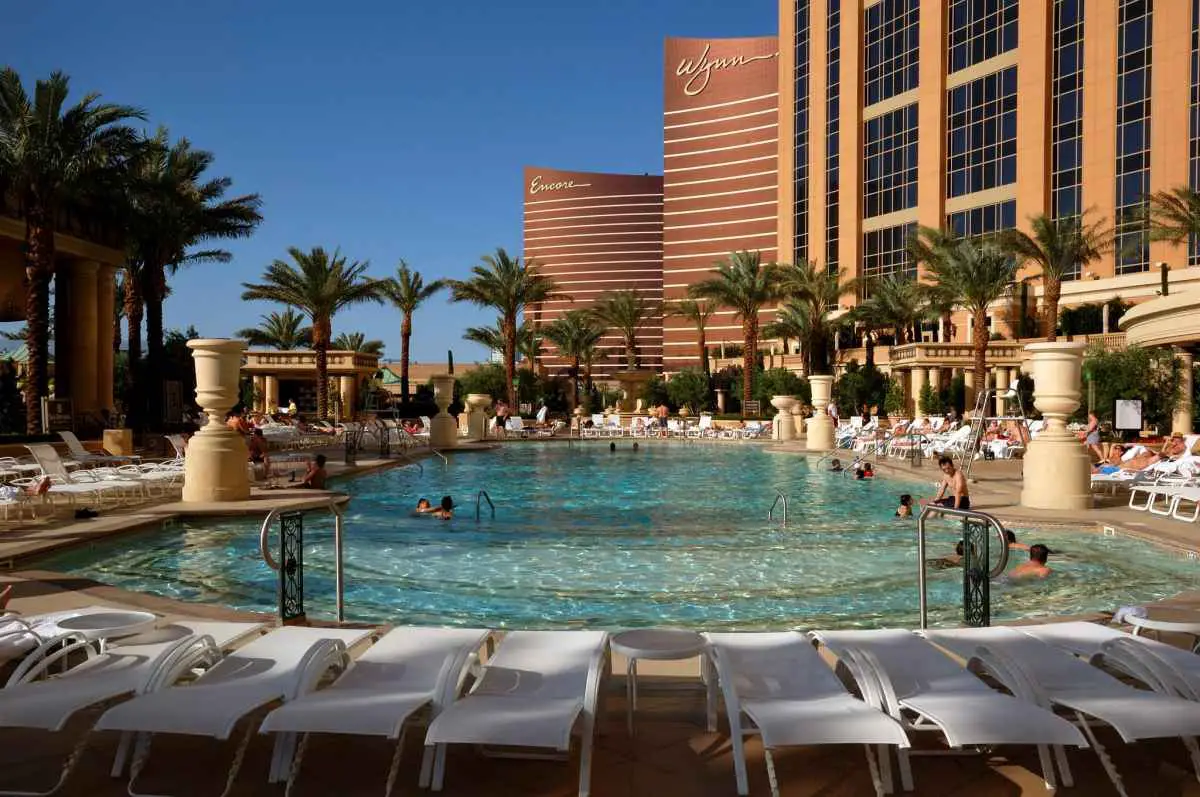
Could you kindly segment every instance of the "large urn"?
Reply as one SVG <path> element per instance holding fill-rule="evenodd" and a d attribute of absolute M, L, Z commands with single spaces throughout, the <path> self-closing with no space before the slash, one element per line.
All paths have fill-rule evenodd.
<path fill-rule="evenodd" d="M 225 423 L 225 417 L 238 401 L 241 361 L 246 345 L 243 341 L 224 339 L 194 339 L 186 343 L 192 351 L 196 375 L 196 401 L 204 416 L 203 427 L 189 440 L 185 462 L 185 477 L 182 498 L 183 502 L 224 502 L 248 499 L 250 492 L 248 469 L 248 452 L 245 440 Z"/>

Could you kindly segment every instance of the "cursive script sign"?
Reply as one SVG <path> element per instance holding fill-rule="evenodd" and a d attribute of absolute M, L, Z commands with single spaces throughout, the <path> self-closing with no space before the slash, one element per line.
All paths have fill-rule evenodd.
<path fill-rule="evenodd" d="M 683 88 L 685 95 L 696 96 L 702 93 L 708 86 L 713 72 L 742 66 L 758 61 L 776 59 L 779 52 L 753 56 L 738 55 L 726 58 L 710 58 L 711 44 L 707 42 L 699 58 L 694 60 L 687 58 L 682 59 L 676 70 L 677 77 L 686 77 Z"/>
<path fill-rule="evenodd" d="M 531 179 L 529 189 L 531 194 L 535 194 L 543 192 L 560 190 L 572 188 L 589 187 L 591 183 L 578 183 L 573 180 L 567 180 L 552 182 L 542 182 L 542 175 L 536 175 Z"/>

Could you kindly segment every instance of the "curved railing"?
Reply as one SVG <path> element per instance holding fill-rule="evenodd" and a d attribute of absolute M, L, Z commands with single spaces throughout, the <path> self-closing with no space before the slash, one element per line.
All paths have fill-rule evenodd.
<path fill-rule="evenodd" d="M 495 519 L 495 508 L 492 500 L 486 490 L 479 490 L 477 494 L 476 509 L 476 521 L 479 522 L 481 515 L 481 501 L 486 501 L 486 502 L 490 509 L 490 514 L 492 519 Z"/>
<path fill-rule="evenodd" d="M 344 587 L 343 542 L 344 521 L 341 507 L 331 499 L 326 506 L 334 517 L 335 579 L 336 603 L 337 622 L 344 622 Z M 278 571 L 280 567 L 271 554 L 268 543 L 271 526 L 276 518 L 281 514 L 279 509 L 272 509 L 264 519 L 260 531 L 260 552 L 265 563 L 272 569 Z"/>
<path fill-rule="evenodd" d="M 768 522 L 773 521 L 773 514 L 780 501 L 782 501 L 783 507 L 782 526 L 786 527 L 788 520 L 788 500 L 786 495 L 781 491 L 776 488 L 776 497 L 768 513 Z"/>
<path fill-rule="evenodd" d="M 999 549 L 998 561 L 988 574 L 989 579 L 994 579 L 1005 571 L 1008 563 L 1009 551 L 1006 531 L 998 519 L 987 513 L 975 510 L 965 510 L 926 503 L 917 519 L 918 541 L 918 576 L 920 619 L 920 628 L 927 628 L 927 590 L 925 530 L 927 518 L 934 515 L 970 520 L 982 520 L 996 533 Z"/>

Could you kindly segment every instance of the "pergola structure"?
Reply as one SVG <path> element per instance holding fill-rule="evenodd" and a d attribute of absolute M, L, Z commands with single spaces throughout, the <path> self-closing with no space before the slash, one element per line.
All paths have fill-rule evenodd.
<path fill-rule="evenodd" d="M 316 351 L 302 350 L 250 350 L 245 353 L 242 375 L 251 377 L 254 388 L 254 411 L 271 412 L 294 401 L 300 412 L 313 413 L 316 409 Z M 379 369 L 379 355 L 348 351 L 328 351 L 327 356 L 327 369 L 331 385 L 336 385 L 337 395 L 340 399 L 340 416 L 350 418 L 358 404 L 362 385 L 375 377 Z"/>

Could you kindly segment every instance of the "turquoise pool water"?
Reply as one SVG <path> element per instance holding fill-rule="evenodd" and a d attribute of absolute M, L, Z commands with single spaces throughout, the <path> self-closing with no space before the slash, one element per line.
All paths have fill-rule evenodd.
<path fill-rule="evenodd" d="M 606 440 L 568 447 L 561 444 L 512 445 L 496 452 L 451 454 L 449 468 L 427 459 L 422 473 L 413 468 L 383 471 L 339 483 L 354 496 L 346 512 L 346 606 L 349 619 L 427 624 L 464 624 L 516 628 L 667 625 L 737 629 L 912 625 L 917 623 L 915 522 L 892 517 L 899 493 L 929 494 L 931 485 L 884 478 L 857 483 L 800 456 L 773 454 L 753 446 L 644 442 L 637 453 L 626 440 L 611 454 Z M 188 522 L 63 553 L 39 563 L 44 568 L 87 576 L 128 589 L 255 610 L 273 611 L 277 581 L 258 555 L 258 521 L 242 519 L 217 522 Z M 1015 529 L 1021 541 L 1049 544 L 1055 576 L 1035 586 L 993 582 L 993 617 L 1003 619 L 1084 612 L 1167 597 L 1196 584 L 1197 562 L 1138 540 L 1067 529 Z M 306 603 L 310 617 L 333 615 L 332 522 L 319 512 L 306 518 Z M 931 620 L 956 624 L 961 610 L 961 576 L 954 570 L 930 573 Z M 420 496 L 436 501 L 445 493 L 454 496 L 460 511 L 449 522 L 409 513 Z M 956 526 L 941 521 L 930 528 L 930 552 L 949 553 L 959 536 Z M 779 489 L 790 497 L 789 526 L 767 523 L 767 512 Z M 475 496 L 486 489 L 496 504 L 496 517 L 475 522 Z"/>

